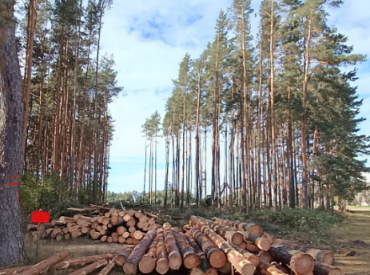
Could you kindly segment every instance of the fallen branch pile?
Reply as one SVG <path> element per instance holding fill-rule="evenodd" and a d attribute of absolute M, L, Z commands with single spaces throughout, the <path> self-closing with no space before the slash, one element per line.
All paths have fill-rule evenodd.
<path fill-rule="evenodd" d="M 101 206 L 91 205 L 90 207 L 78 208 L 68 208 L 68 210 L 83 213 L 84 214 L 77 214 L 72 217 L 61 216 L 58 220 L 53 220 L 49 223 L 40 225 L 39 230 L 40 234 L 40 238 L 44 239 L 49 238 L 56 239 L 57 241 L 66 240 L 79 237 L 85 235 L 89 235 L 93 239 L 111 243 L 132 244 L 136 245 L 144 237 L 146 232 L 151 229 L 156 229 L 160 226 L 155 221 L 156 216 L 150 213 L 142 211 L 127 210 L 129 211 L 118 210 Z M 27 228 L 34 240 L 37 240 L 38 234 L 38 225 L 33 224 L 29 224 Z"/>
<path fill-rule="evenodd" d="M 0 271 L 0 275 L 36 275 L 43 273 L 51 268 L 58 269 L 83 268 L 71 273 L 74 275 L 87 274 L 100 269 L 99 275 L 107 275 L 116 266 L 122 268 L 125 274 L 148 274 L 155 271 L 160 274 L 165 274 L 171 270 L 187 269 L 190 275 L 205 275 L 229 274 L 233 270 L 242 275 L 262 274 L 273 275 L 285 275 L 289 274 L 302 275 L 345 275 L 339 268 L 332 266 L 334 259 L 332 252 L 315 249 L 305 249 L 295 250 L 293 245 L 288 242 L 279 240 L 273 240 L 272 236 L 264 232 L 260 226 L 253 223 L 237 222 L 216 218 L 210 220 L 195 216 L 191 216 L 189 224 L 180 229 L 172 226 L 168 223 L 159 226 L 155 224 L 149 224 L 149 219 L 141 211 L 119 211 L 112 209 L 97 217 L 76 216 L 72 218 L 75 226 L 83 226 L 92 228 L 90 234 L 92 238 L 99 234 L 99 238 L 105 241 L 109 238 L 113 239 L 114 233 L 121 237 L 126 233 L 142 232 L 139 240 L 133 234 L 130 238 L 138 241 L 134 248 L 126 247 L 118 255 L 110 254 L 99 255 L 66 260 L 66 254 L 54 256 L 37 265 Z M 112 224 L 101 234 L 97 226 Z M 148 227 L 145 233 L 136 229 L 144 225 Z M 61 219 L 55 222 L 65 221 L 69 219 Z M 111 231 L 110 237 L 106 234 Z M 71 228 L 67 226 L 63 228 Z"/>

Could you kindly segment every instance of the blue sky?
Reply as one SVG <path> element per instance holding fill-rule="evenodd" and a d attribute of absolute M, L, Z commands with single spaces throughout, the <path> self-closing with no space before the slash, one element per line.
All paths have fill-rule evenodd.
<path fill-rule="evenodd" d="M 220 9 L 226 10 L 231 4 L 233 0 L 115 0 L 112 9 L 105 17 L 102 38 L 102 52 L 112 53 L 115 59 L 119 85 L 125 87 L 125 96 L 121 96 L 110 105 L 111 113 L 115 121 L 115 132 L 111 150 L 111 167 L 108 190 L 119 192 L 143 189 L 144 155 L 144 147 L 145 141 L 141 132 L 141 126 L 152 113 L 157 110 L 164 117 L 166 99 L 171 95 L 172 85 L 172 79 L 177 77 L 179 64 L 187 51 L 193 58 L 197 58 L 214 36 L 214 28 Z M 349 44 L 354 46 L 354 52 L 370 55 L 370 19 L 369 21 L 370 0 L 347 0 L 341 8 L 330 11 L 329 25 L 338 27 L 338 31 L 349 37 Z M 370 67 L 370 60 L 357 66 L 360 79 L 356 83 L 360 97 L 364 99 L 361 115 L 370 119 Z M 161 140 L 158 149 L 158 183 L 160 190 L 164 185 L 165 153 L 163 140 Z M 366 122 L 361 125 L 361 132 L 370 135 L 370 122 Z M 252 32 L 256 33 L 258 26 L 258 18 L 252 17 Z M 252 6 L 256 12 L 259 8 L 260 0 L 252 0 Z"/>

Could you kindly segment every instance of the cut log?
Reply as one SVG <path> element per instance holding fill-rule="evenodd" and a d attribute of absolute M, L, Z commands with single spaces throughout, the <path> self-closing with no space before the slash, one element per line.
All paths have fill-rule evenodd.
<path fill-rule="evenodd" d="M 192 236 L 188 233 L 185 234 L 185 235 L 189 244 L 193 247 L 194 250 L 197 254 L 199 258 L 200 262 L 199 268 L 204 274 L 211 275 L 217 275 L 217 270 L 213 268 L 212 267 L 208 261 L 206 256 L 205 254 Z M 193 274 L 193 272 L 190 273 Z"/>
<path fill-rule="evenodd" d="M 217 218 L 213 218 L 212 220 L 220 224 L 229 226 L 242 231 L 246 231 L 256 236 L 261 237 L 263 233 L 263 230 L 261 226 L 253 223 L 233 221 Z"/>
<path fill-rule="evenodd" d="M 114 224 L 114 226 L 119 224 L 120 220 L 118 216 L 112 216 L 110 220 L 110 222 L 113 226 Z"/>
<path fill-rule="evenodd" d="M 70 233 L 67 233 L 64 235 L 64 239 L 67 240 L 71 239 L 71 234 Z"/>
<path fill-rule="evenodd" d="M 135 212 L 136 211 L 131 209 L 126 212 L 132 217 L 134 217 L 135 213 Z"/>
<path fill-rule="evenodd" d="M 136 223 L 135 219 L 132 218 L 126 222 L 127 226 L 132 227 L 133 227 L 137 224 Z"/>
<path fill-rule="evenodd" d="M 106 242 L 108 238 L 108 236 L 102 236 L 100 239 L 101 242 Z"/>
<path fill-rule="evenodd" d="M 259 237 L 245 231 L 243 231 L 243 235 L 245 243 L 246 242 L 250 242 L 261 250 L 263 251 L 267 251 L 270 249 L 271 245 L 270 241 L 268 239 L 261 237 Z"/>
<path fill-rule="evenodd" d="M 111 217 L 111 213 L 109 212 L 107 212 L 104 214 L 105 218 L 110 218 Z"/>
<path fill-rule="evenodd" d="M 134 235 L 133 238 L 139 241 L 142 239 L 143 239 L 144 235 L 144 233 L 139 230 L 137 230 L 132 234 Z"/>
<path fill-rule="evenodd" d="M 192 269 L 199 266 L 200 264 L 200 260 L 192 246 L 188 243 L 186 238 L 184 234 L 180 232 L 175 232 L 177 231 L 173 230 L 173 233 L 178 247 L 182 256 L 184 266 L 188 269 Z"/>
<path fill-rule="evenodd" d="M 139 263 L 139 270 L 144 274 L 148 274 L 154 271 L 154 270 L 156 266 L 156 250 L 157 242 L 156 237 L 154 237 L 148 251 L 142 258 Z"/>
<path fill-rule="evenodd" d="M 124 244 L 126 240 L 126 239 L 121 236 L 118 237 L 118 242 L 122 244 Z"/>
<path fill-rule="evenodd" d="M 141 241 L 134 249 L 131 254 L 127 259 L 125 265 L 124 263 L 123 269 L 125 274 L 137 274 L 137 272 L 138 264 L 141 259 L 145 253 L 148 249 L 156 233 L 155 230 L 150 230 Z"/>
<path fill-rule="evenodd" d="M 179 249 L 176 244 L 176 241 L 174 237 L 171 229 L 171 225 L 168 223 L 164 223 L 163 227 L 164 231 L 164 235 L 167 251 L 169 258 L 169 267 L 173 270 L 179 270 L 182 264 L 182 258 Z"/>
<path fill-rule="evenodd" d="M 64 238 L 63 234 L 58 234 L 55 239 L 57 240 L 55 241 L 59 241 L 58 242 L 63 240 Z"/>
<path fill-rule="evenodd" d="M 98 255 L 92 256 L 82 257 L 66 260 L 60 262 L 53 267 L 57 270 L 73 268 L 76 267 L 83 266 L 96 262 L 100 260 L 110 260 L 114 257 L 113 256 L 112 254 L 101 254 L 103 255 Z"/>
<path fill-rule="evenodd" d="M 58 253 L 39 263 L 33 266 L 28 269 L 21 272 L 18 274 L 25 275 L 37 275 L 42 272 L 48 269 L 49 269 L 49 267 L 58 263 L 62 261 L 69 256 L 67 251 L 63 251 L 59 253 Z"/>
<path fill-rule="evenodd" d="M 314 273 L 316 275 L 345 275 L 345 274 L 340 268 L 336 267 L 323 263 L 317 261 L 315 262 Z"/>
<path fill-rule="evenodd" d="M 136 231 L 136 228 L 133 226 L 131 226 L 128 228 L 128 232 L 132 233 Z"/>
<path fill-rule="evenodd" d="M 100 275 L 105 275 L 109 274 L 109 273 L 115 265 L 115 262 L 112 260 L 110 260 L 106 266 L 97 274 Z"/>
<path fill-rule="evenodd" d="M 218 271 L 222 274 L 230 274 L 232 270 L 232 266 L 230 262 L 228 261 L 227 261 L 224 266 L 218 269 Z"/>
<path fill-rule="evenodd" d="M 335 257 L 333 253 L 329 251 L 316 249 L 308 249 L 307 248 L 306 253 L 312 256 L 315 260 L 323 263 L 328 265 L 332 265 L 334 263 L 335 259 Z"/>
<path fill-rule="evenodd" d="M 0 270 L 0 275 L 15 275 L 20 273 L 28 269 L 32 268 L 32 266 L 24 266 L 20 267 L 16 267 L 2 270 Z"/>
<path fill-rule="evenodd" d="M 259 258 L 254 254 L 245 250 L 246 249 L 241 249 L 241 248 L 237 246 L 233 246 L 235 250 L 236 250 L 241 254 L 250 262 L 256 267 L 258 267 L 259 263 Z"/>
<path fill-rule="evenodd" d="M 226 264 L 227 260 L 225 253 L 218 248 L 212 241 L 199 230 L 195 228 L 191 228 L 189 232 L 190 234 L 201 248 L 204 252 L 211 266 L 216 269 L 221 268 Z"/>
<path fill-rule="evenodd" d="M 273 243 L 273 237 L 268 233 L 264 232 L 261 237 L 268 239 L 271 244 Z"/>
<path fill-rule="evenodd" d="M 232 245 L 240 245 L 244 241 L 242 233 L 237 231 L 233 228 L 228 226 L 218 224 L 210 220 L 197 217 L 201 220 L 201 221 L 207 225 L 216 232 L 223 237 Z"/>
<path fill-rule="evenodd" d="M 127 259 L 130 255 L 132 251 L 132 248 L 126 248 L 120 252 L 115 258 L 115 263 L 119 266 L 123 267 L 126 262 Z"/>
<path fill-rule="evenodd" d="M 239 273 L 243 275 L 251 275 L 254 273 L 255 269 L 254 265 L 251 263 L 242 255 L 237 251 L 227 242 L 219 235 L 217 234 L 210 228 L 199 219 L 195 216 L 191 216 L 190 218 L 193 225 L 200 230 L 206 235 L 222 250 L 227 254 L 228 261 L 232 264 Z"/>
<path fill-rule="evenodd" d="M 130 233 L 128 232 L 124 232 L 122 235 L 122 237 L 126 239 L 130 237 Z"/>
<path fill-rule="evenodd" d="M 108 244 L 109 243 L 112 243 L 113 241 L 112 235 L 111 237 L 110 235 L 107 239 Z"/>
<path fill-rule="evenodd" d="M 271 263 L 272 261 L 272 255 L 268 252 L 258 250 L 254 252 L 253 253 L 258 256 L 260 261 L 263 261 L 267 263 Z"/>
<path fill-rule="evenodd" d="M 253 243 L 249 242 L 246 242 L 246 250 L 250 252 L 255 252 L 259 250 L 257 246 L 256 247 Z"/>
<path fill-rule="evenodd" d="M 261 274 L 268 275 L 287 275 L 290 273 L 285 273 L 279 269 L 275 266 L 270 264 L 263 261 L 260 261 L 259 265 L 261 272 Z"/>
<path fill-rule="evenodd" d="M 132 215 L 131 217 L 127 212 L 123 217 L 123 219 L 126 223 L 127 222 L 131 219 L 132 219 Z"/>
<path fill-rule="evenodd" d="M 157 258 L 156 265 L 156 270 L 159 274 L 163 274 L 162 275 L 167 273 L 169 269 L 169 263 L 167 251 L 164 240 L 163 228 L 157 230 L 157 234 L 156 236 L 157 240 L 157 244 L 156 257 Z"/>
<path fill-rule="evenodd" d="M 298 251 L 293 250 L 289 251 L 285 246 L 272 245 L 269 251 L 275 260 L 282 263 L 290 268 L 294 272 L 301 275 L 307 275 L 314 271 L 314 265 L 315 261 L 311 255 Z"/>
<path fill-rule="evenodd" d="M 119 226 L 116 230 L 117 234 L 120 236 L 122 236 L 123 233 L 126 232 L 126 228 L 123 226 Z"/>
<path fill-rule="evenodd" d="M 106 260 L 98 260 L 98 261 L 91 264 L 74 272 L 69 274 L 70 275 L 85 275 L 90 273 L 101 268 L 102 267 L 107 265 L 108 261 Z"/>

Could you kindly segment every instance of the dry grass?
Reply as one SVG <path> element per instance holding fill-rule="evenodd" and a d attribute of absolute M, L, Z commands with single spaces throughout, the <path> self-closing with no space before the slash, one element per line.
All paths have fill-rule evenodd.
<path fill-rule="evenodd" d="M 348 217 L 341 226 L 333 229 L 333 233 L 337 240 L 333 245 L 333 247 L 336 253 L 336 265 L 342 268 L 346 275 L 370 274 L 370 207 L 349 207 L 349 210 L 356 212 L 354 213 L 348 213 Z M 346 256 L 346 253 L 354 251 L 356 254 L 353 256 Z"/>

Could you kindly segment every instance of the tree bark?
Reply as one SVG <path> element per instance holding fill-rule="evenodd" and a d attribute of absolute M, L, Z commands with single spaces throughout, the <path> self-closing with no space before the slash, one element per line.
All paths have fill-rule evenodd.
<path fill-rule="evenodd" d="M 275 245 L 270 248 L 270 252 L 275 260 L 282 263 L 287 266 L 289 266 L 292 271 L 298 274 L 305 275 L 309 275 L 314 270 L 314 266 L 315 260 L 308 254 L 293 250 L 289 252 L 285 247 L 281 246 L 275 246 Z"/>
<path fill-rule="evenodd" d="M 99 255 L 83 257 L 66 260 L 60 262 L 53 267 L 57 270 L 63 269 L 67 269 L 79 266 L 83 266 L 105 259 L 105 260 L 109 260 L 113 259 L 113 255 L 111 254 L 102 254 L 104 255 Z"/>
<path fill-rule="evenodd" d="M 67 251 L 63 251 L 61 252 L 56 254 L 43 261 L 20 273 L 18 274 L 23 275 L 37 275 L 43 271 L 48 269 L 49 267 L 54 265 L 60 262 L 69 256 Z"/>
<path fill-rule="evenodd" d="M 217 270 L 213 268 L 212 267 L 208 261 L 205 254 L 201 248 L 189 233 L 185 233 L 185 236 L 188 242 L 193 248 L 195 252 L 199 258 L 200 262 L 199 268 L 204 274 L 211 275 L 217 275 Z"/>
<path fill-rule="evenodd" d="M 164 236 L 166 244 L 167 251 L 169 258 L 169 267 L 173 270 L 179 270 L 182 264 L 182 258 L 179 249 L 176 244 L 176 242 L 171 229 L 172 228 L 170 224 L 166 222 L 163 226 L 164 232 Z"/>
<path fill-rule="evenodd" d="M 19 201 L 19 191 L 23 168 L 22 132 L 23 128 L 24 113 L 22 93 L 22 80 L 19 65 L 16 47 L 14 8 L 13 4 L 8 5 L 5 0 L 0 0 L 0 17 L 2 22 L 0 26 L 0 220 L 5 222 L 1 222 L 0 227 L 0 267 L 6 267 L 12 264 L 19 264 L 22 260 L 22 256 L 23 244 L 20 223 L 21 223 Z"/>
<path fill-rule="evenodd" d="M 145 236 L 143 240 L 141 240 L 139 244 L 135 247 L 131 254 L 127 259 L 125 265 L 124 263 L 123 269 L 125 274 L 137 274 L 137 270 L 139 262 L 149 247 L 155 235 L 156 231 L 154 230 L 150 230 Z"/>
<path fill-rule="evenodd" d="M 93 263 L 88 266 L 85 267 L 74 272 L 69 274 L 70 275 L 86 275 L 93 272 L 94 271 L 101 268 L 102 267 L 107 265 L 108 261 L 104 259 Z"/>
<path fill-rule="evenodd" d="M 191 216 L 190 219 L 193 226 L 200 230 L 205 234 L 222 250 L 227 254 L 228 261 L 232 264 L 239 273 L 243 275 L 251 274 L 251 275 L 255 272 L 255 267 L 242 255 L 237 251 L 226 241 L 222 237 L 217 234 L 210 228 L 201 221 L 201 220 L 194 216 Z"/>
<path fill-rule="evenodd" d="M 337 267 L 336 267 L 315 261 L 314 274 L 317 275 L 343 275 L 345 274 L 342 270 Z"/>
<path fill-rule="evenodd" d="M 211 266 L 218 269 L 225 265 L 227 261 L 226 257 L 224 252 L 219 249 L 212 241 L 199 230 L 195 228 L 192 228 L 188 231 L 202 249 L 207 257 L 208 260 Z"/>
<path fill-rule="evenodd" d="M 156 261 L 156 271 L 160 274 L 165 274 L 168 272 L 169 268 L 169 263 L 167 251 L 164 239 L 163 229 L 162 228 L 157 230 L 157 242 Z"/>
<path fill-rule="evenodd" d="M 183 260 L 183 265 L 188 269 L 192 269 L 199 266 L 200 262 L 198 257 L 195 252 L 193 248 L 187 241 L 185 235 L 181 232 L 177 232 L 173 229 L 173 233 L 176 240 L 177 245 L 181 253 Z"/>

